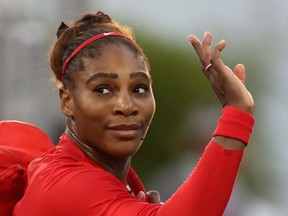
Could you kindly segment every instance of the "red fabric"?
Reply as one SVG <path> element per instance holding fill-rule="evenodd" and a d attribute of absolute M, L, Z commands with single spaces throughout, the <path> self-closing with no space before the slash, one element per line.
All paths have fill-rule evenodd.
<path fill-rule="evenodd" d="M 242 141 L 247 145 L 249 142 L 252 132 L 255 121 L 254 117 L 246 112 L 244 111 L 231 106 L 225 106 L 222 111 L 222 115 L 218 122 L 218 125 L 213 134 L 213 136 L 223 136 L 238 139 Z"/>
<path fill-rule="evenodd" d="M 212 141 L 207 145 L 202 156 L 193 172 L 183 184 L 167 202 L 163 205 L 152 204 L 145 202 L 139 200 L 126 191 L 125 182 L 121 182 L 111 174 L 92 161 L 64 134 L 61 138 L 59 145 L 41 158 L 35 160 L 29 165 L 28 172 L 28 186 L 24 196 L 14 209 L 14 216 L 27 215 L 58 215 L 65 216 L 78 215 L 85 216 L 89 215 L 124 216 L 185 216 L 222 215 L 228 202 L 236 178 L 243 153 L 243 151 L 227 150 L 216 143 Z M 136 181 L 140 181 L 135 174 Z M 143 185 L 139 182 L 134 185 Z"/>
<path fill-rule="evenodd" d="M 17 163 L 22 166 L 26 166 L 34 159 L 41 154 L 50 149 L 54 147 L 53 143 L 50 139 L 42 130 L 35 126 L 31 124 L 23 122 L 17 121 L 0 121 L 0 141 L 1 155 L 0 172 L 4 170 L 8 167 Z"/>
<path fill-rule="evenodd" d="M 35 126 L 27 123 L 16 121 L 0 121 L 0 195 L 0 216 L 12 215 L 12 211 L 15 204 L 22 198 L 26 182 L 26 170 L 30 162 L 38 156 L 50 149 L 54 146 L 52 142 L 44 132 Z"/>
<path fill-rule="evenodd" d="M 142 191 L 146 193 L 145 188 L 143 184 L 139 178 L 137 174 L 131 166 L 128 172 L 127 180 L 127 184 L 131 187 L 132 192 L 137 195 L 140 191 Z M 146 197 L 146 200 L 148 200 L 148 197 Z"/>
<path fill-rule="evenodd" d="M 242 157 L 244 151 L 226 150 L 215 142 L 210 141 L 196 167 L 191 175 L 171 198 L 165 203 L 168 205 L 160 209 L 159 215 L 172 216 L 176 215 L 187 216 L 222 216 L 230 197 L 237 174 Z"/>

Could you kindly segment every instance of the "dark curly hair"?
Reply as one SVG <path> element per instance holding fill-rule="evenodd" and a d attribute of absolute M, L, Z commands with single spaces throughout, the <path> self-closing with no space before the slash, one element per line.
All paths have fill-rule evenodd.
<path fill-rule="evenodd" d="M 56 34 L 57 38 L 51 47 L 49 56 L 50 66 L 54 74 L 55 80 L 58 87 L 65 87 L 67 82 L 71 82 L 71 73 L 84 70 L 83 57 L 94 58 L 100 54 L 103 46 L 110 44 L 119 44 L 124 45 L 130 49 L 135 55 L 142 56 L 149 69 L 149 62 L 140 46 L 136 43 L 133 31 L 130 27 L 122 25 L 114 21 L 106 14 L 100 11 L 95 14 L 87 13 L 78 20 L 72 22 L 69 26 L 62 22 Z M 124 37 L 106 37 L 91 43 L 81 50 L 70 62 L 65 72 L 65 76 L 62 79 L 62 72 L 63 64 L 75 49 L 82 43 L 88 39 L 98 34 L 104 33 L 106 32 L 118 32 L 126 36 Z"/>

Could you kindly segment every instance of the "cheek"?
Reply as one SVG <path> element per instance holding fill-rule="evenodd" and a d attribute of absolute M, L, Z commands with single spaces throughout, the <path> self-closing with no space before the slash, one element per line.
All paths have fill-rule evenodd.
<path fill-rule="evenodd" d="M 104 106 L 100 103 L 96 104 L 86 104 L 85 106 L 81 107 L 81 110 L 78 110 L 82 113 L 78 113 L 82 116 L 78 116 L 84 120 L 86 122 L 94 122 L 96 121 L 101 122 L 105 116 L 107 116 L 109 108 Z"/>
<path fill-rule="evenodd" d="M 103 103 L 95 101 L 91 96 L 89 97 L 86 96 L 88 95 L 83 94 L 82 95 L 78 100 L 74 100 L 74 111 L 75 115 L 74 116 L 78 121 L 79 122 L 86 122 L 93 121 L 101 119 L 104 115 L 104 113 L 108 111 L 107 107 L 105 108 L 103 107 Z"/>
<path fill-rule="evenodd" d="M 151 97 L 151 99 L 145 103 L 146 105 L 144 108 L 146 114 L 147 120 L 150 122 L 151 121 L 153 117 L 155 112 L 156 106 L 155 102 L 154 97 Z"/>

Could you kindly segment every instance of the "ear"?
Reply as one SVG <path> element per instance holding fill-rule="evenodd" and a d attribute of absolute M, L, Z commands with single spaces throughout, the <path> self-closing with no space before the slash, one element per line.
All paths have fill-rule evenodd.
<path fill-rule="evenodd" d="M 67 117 L 73 117 L 73 103 L 71 95 L 71 93 L 68 89 L 60 88 L 59 90 L 59 94 L 61 105 L 61 109 L 63 114 Z"/>

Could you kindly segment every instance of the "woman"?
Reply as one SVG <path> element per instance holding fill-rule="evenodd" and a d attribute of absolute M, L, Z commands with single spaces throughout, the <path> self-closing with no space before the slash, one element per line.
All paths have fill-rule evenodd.
<path fill-rule="evenodd" d="M 212 38 L 210 33 L 205 33 L 203 42 L 193 35 L 187 36 L 200 58 L 202 69 L 224 107 L 219 123 L 196 168 L 186 181 L 165 204 L 151 203 L 140 180 L 130 166 L 131 158 L 141 146 L 155 111 L 155 103 L 151 83 L 151 75 L 149 71 L 149 63 L 142 50 L 135 41 L 131 29 L 115 22 L 106 14 L 99 12 L 95 14 L 87 14 L 75 22 L 70 27 L 62 23 L 57 32 L 57 39 L 51 50 L 50 63 L 59 91 L 62 112 L 67 118 L 67 130 L 62 136 L 58 145 L 44 156 L 33 161 L 28 168 L 28 185 L 24 196 L 14 209 L 14 215 L 133 215 L 222 215 L 229 199 L 245 147 L 248 143 L 255 120 L 252 115 L 254 103 L 252 97 L 243 84 L 245 80 L 245 67 L 239 63 L 232 72 L 222 61 L 219 55 L 226 45 L 223 40 L 212 50 L 210 45 Z"/>

